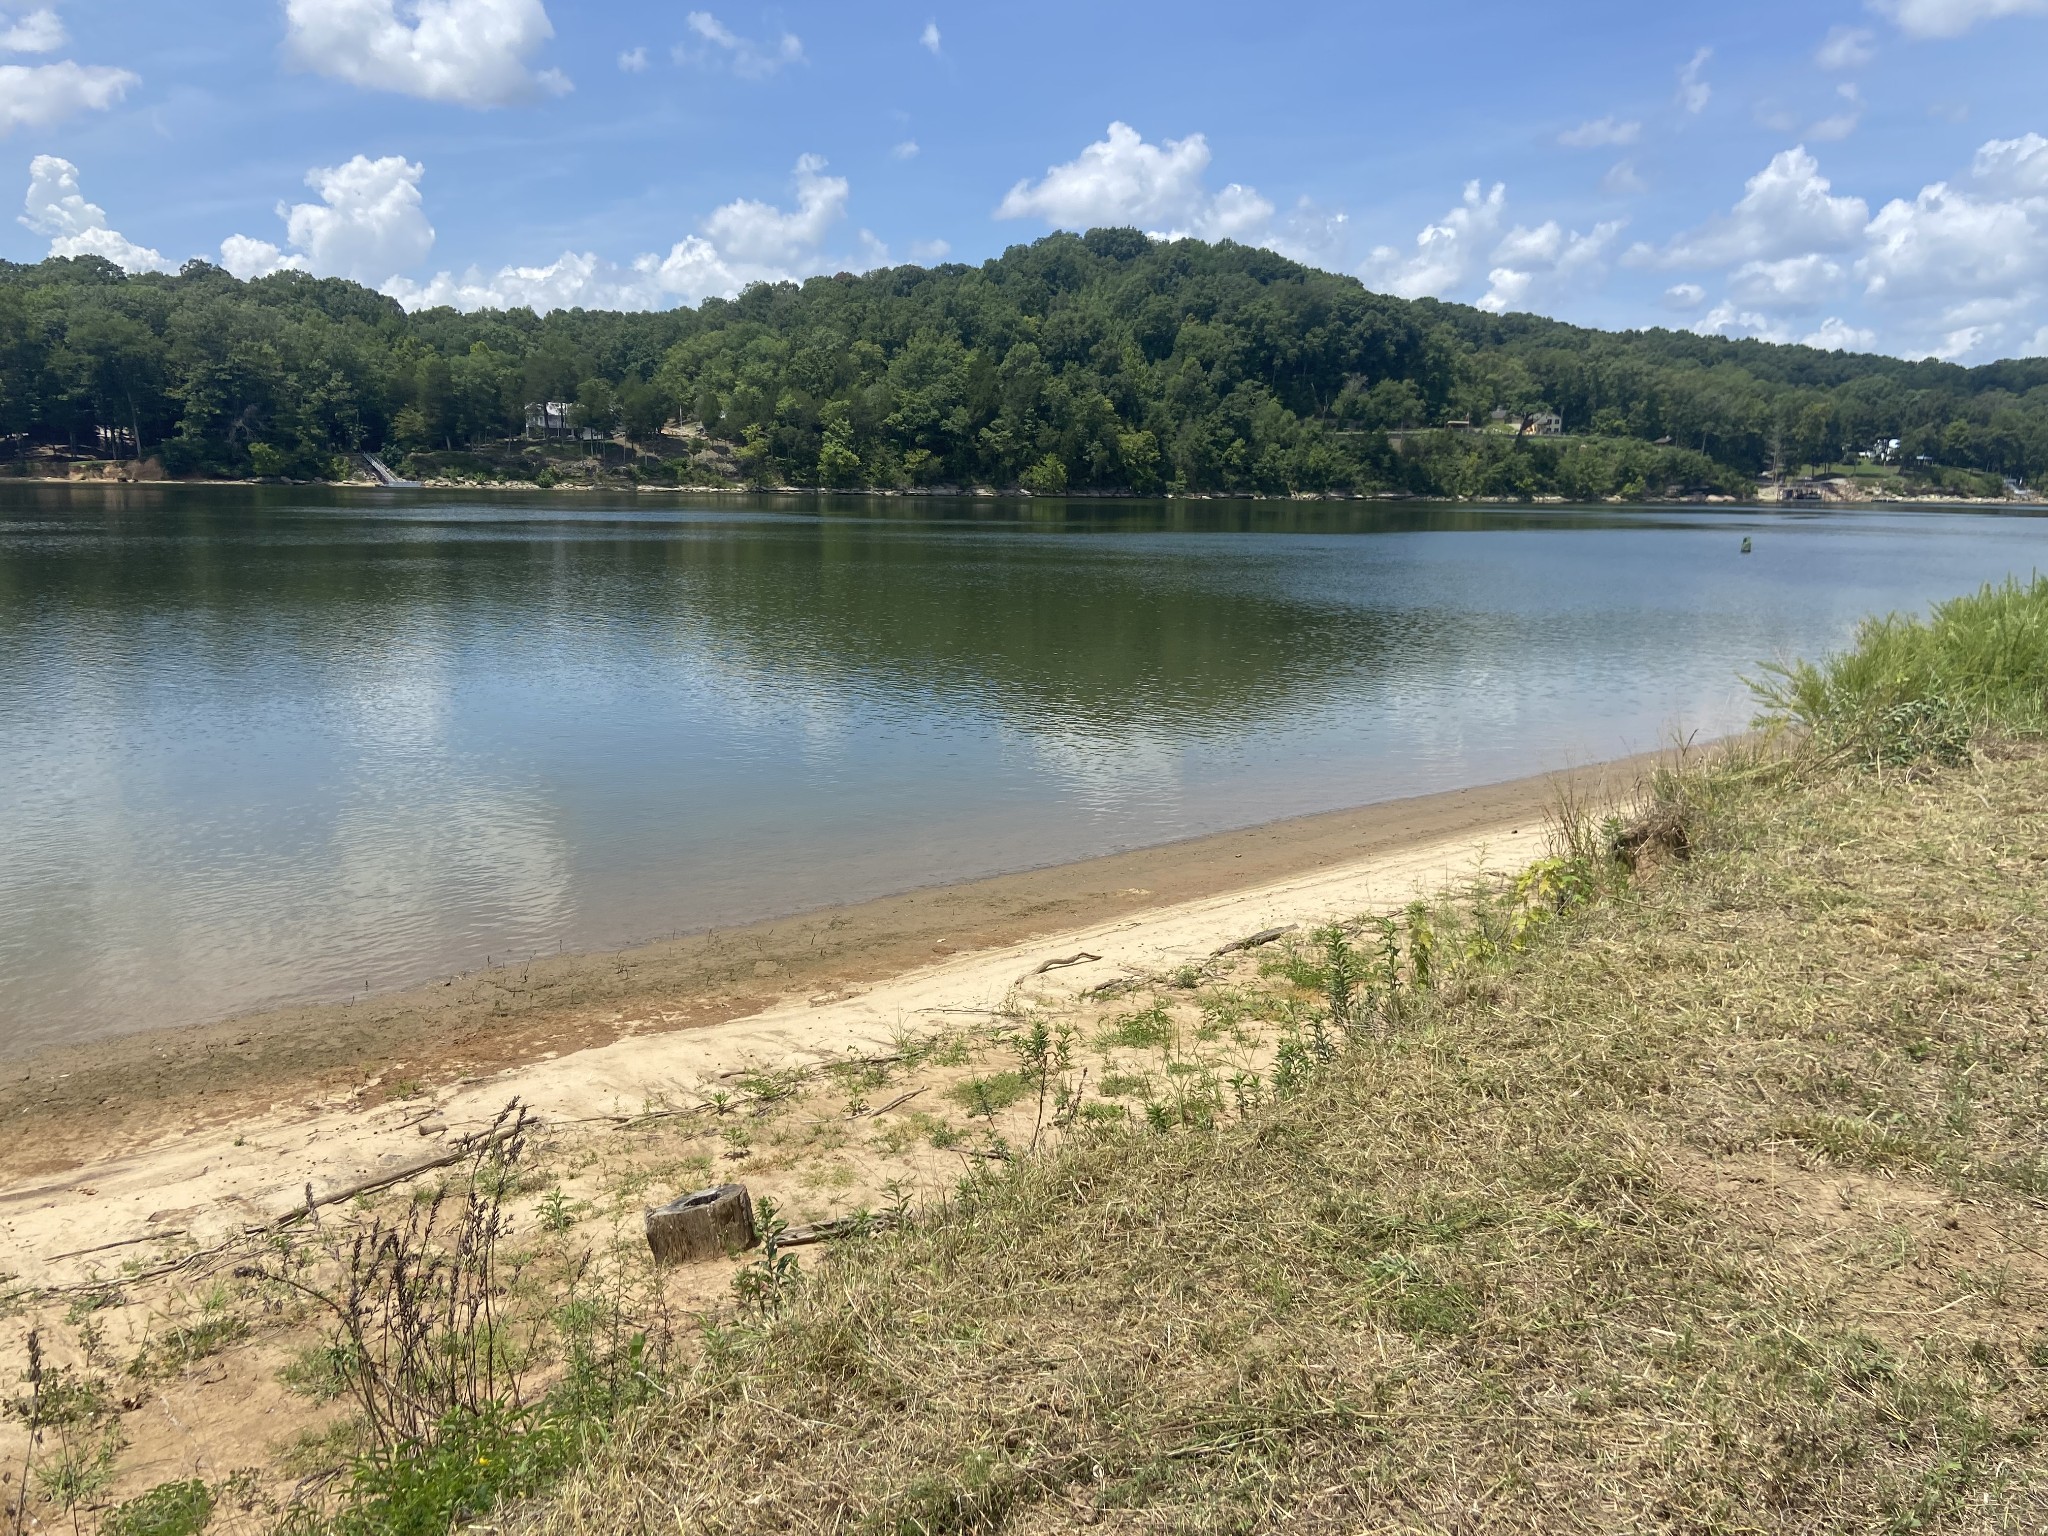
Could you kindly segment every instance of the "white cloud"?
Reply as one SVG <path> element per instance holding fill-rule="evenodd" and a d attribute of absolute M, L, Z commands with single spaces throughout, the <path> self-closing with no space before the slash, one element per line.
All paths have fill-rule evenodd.
<path fill-rule="evenodd" d="M 1783 326 L 1765 314 L 1742 310 L 1725 299 L 1687 329 L 1695 334 L 1754 339 L 1776 342 L 1789 341 L 1790 335 Z"/>
<path fill-rule="evenodd" d="M 342 165 L 310 170 L 304 181 L 322 197 L 320 203 L 279 204 L 277 210 L 296 254 L 287 255 L 273 243 L 238 234 L 221 243 L 222 265 L 244 280 L 291 268 L 376 285 L 427 260 L 436 236 L 425 215 L 420 187 L 424 166 L 395 155 L 374 160 L 359 154 Z"/>
<path fill-rule="evenodd" d="M 1807 129 L 1807 136 L 1818 141 L 1837 141 L 1848 138 L 1860 124 L 1863 108 L 1863 102 L 1859 88 L 1853 83 L 1844 83 L 1837 88 L 1837 94 L 1847 104 L 1845 110 L 1816 122 Z"/>
<path fill-rule="evenodd" d="M 797 208 L 789 213 L 757 200 L 737 200 L 718 209 L 705 221 L 704 229 L 723 254 L 743 264 L 778 265 L 797 261 L 803 253 L 818 246 L 828 229 L 844 216 L 850 188 L 846 178 L 823 175 L 827 163 L 822 157 L 806 154 L 795 163 Z"/>
<path fill-rule="evenodd" d="M 2048 263 L 2048 247 L 2033 211 L 2020 202 L 1980 198 L 1944 182 L 1924 187 L 1914 200 L 1893 199 L 1869 223 L 1869 251 L 1856 267 L 1870 297 L 1895 299 L 1935 296 L 1950 300 L 1966 295 L 1990 294 L 2018 297 L 2023 284 L 2039 279 Z"/>
<path fill-rule="evenodd" d="M 1189 234 L 1208 240 L 1235 239 L 1265 243 L 1254 235 L 1273 217 L 1274 206 L 1249 187 L 1233 183 L 1211 195 L 1204 180 L 1212 155 L 1201 133 L 1155 145 L 1147 143 L 1136 130 L 1119 121 L 1110 124 L 1105 139 L 1087 146 L 1075 160 L 1051 167 L 1040 181 L 1017 181 L 994 213 L 998 219 L 1035 217 L 1056 226 L 1078 230 L 1105 225 L 1133 225 L 1150 230 L 1159 238 L 1179 238 Z"/>
<path fill-rule="evenodd" d="M 913 261 L 924 264 L 933 264 L 943 261 L 951 252 L 950 243 L 943 239 L 914 242 L 909 250 Z"/>
<path fill-rule="evenodd" d="M 10 23 L 4 16 L 0 16 L 0 52 L 27 53 L 49 53 L 61 48 L 68 38 L 61 21 L 52 9 L 42 8 L 25 15 Z"/>
<path fill-rule="evenodd" d="M 859 232 L 860 256 L 830 256 L 822 245 L 831 228 L 845 215 L 849 186 L 843 178 L 825 176 L 825 161 L 807 154 L 796 163 L 796 208 L 787 212 L 756 200 L 738 200 L 721 207 L 702 222 L 703 233 L 678 240 L 666 255 L 649 252 L 622 266 L 591 253 L 568 252 L 546 266 L 505 266 L 490 274 L 476 267 L 459 276 L 444 271 L 424 284 L 397 277 L 384 284 L 384 291 L 412 309 L 445 305 L 466 309 L 529 307 L 542 311 L 562 308 L 651 309 L 733 294 L 754 282 L 791 280 L 822 271 L 869 267 L 887 262 L 887 250 L 866 231 Z"/>
<path fill-rule="evenodd" d="M 915 140 L 905 140 L 892 147 L 891 154 L 894 159 L 906 161 L 917 157 L 920 152 L 920 147 Z"/>
<path fill-rule="evenodd" d="M 1875 36 L 1869 29 L 1837 25 L 1832 28 L 1815 54 L 1815 62 L 1825 70 L 1845 70 L 1859 68 L 1871 62 L 1876 55 Z"/>
<path fill-rule="evenodd" d="M 411 0 L 401 13 L 396 0 L 285 0 L 287 54 L 300 66 L 362 87 L 480 108 L 511 104 L 543 91 L 559 94 L 570 88 L 568 78 L 555 70 L 532 73 L 526 62 L 554 33 L 541 0 Z"/>
<path fill-rule="evenodd" d="M 1815 251 L 1846 249 L 1859 241 L 1868 218 L 1868 206 L 1861 198 L 1832 196 L 1831 185 L 1803 145 L 1776 155 L 1766 168 L 1747 181 L 1745 194 L 1730 211 L 1660 250 L 1641 244 L 1630 250 L 1629 260 L 1636 264 L 1664 266 L 1720 266 Z"/>
<path fill-rule="evenodd" d="M 1625 159 L 1618 162 L 1607 171 L 1601 181 L 1602 190 L 1611 196 L 1627 196 L 1638 195 L 1648 190 L 1648 183 L 1640 173 L 1632 159 Z"/>
<path fill-rule="evenodd" d="M 1874 0 L 1874 8 L 1893 19 L 1903 33 L 1912 38 L 1951 38 L 1961 36 L 1982 22 L 2010 17 L 2048 14 L 2048 0 Z"/>
<path fill-rule="evenodd" d="M 221 242 L 221 265 L 234 276 L 245 281 L 269 275 L 282 270 L 308 270 L 307 260 L 302 254 L 288 254 L 274 243 L 236 233 Z"/>
<path fill-rule="evenodd" d="M 1668 307 L 1681 310 L 1694 310 L 1706 301 L 1707 294 L 1703 287 L 1695 283 L 1681 283 L 1666 289 L 1662 299 Z"/>
<path fill-rule="evenodd" d="M 785 67 L 806 61 L 801 40 L 785 30 L 772 44 L 762 44 L 734 33 L 709 12 L 691 11 L 685 19 L 689 29 L 708 46 L 697 51 L 681 45 L 676 51 L 678 62 L 710 63 L 722 58 L 736 76 L 750 80 L 766 79 Z"/>
<path fill-rule="evenodd" d="M 57 257 L 99 256 L 131 272 L 175 270 L 156 250 L 138 245 L 109 227 L 104 210 L 83 197 L 75 164 L 53 156 L 38 155 L 31 161 L 29 185 L 20 222 L 33 232 L 50 237 L 49 256 Z"/>
<path fill-rule="evenodd" d="M 0 138 L 21 127 L 42 128 L 88 110 L 107 110 L 123 99 L 127 91 L 139 82 L 139 77 L 126 69 L 104 66 L 84 66 L 69 60 L 40 66 L 0 65 Z"/>
<path fill-rule="evenodd" d="M 1731 295 L 1738 303 L 1783 308 L 1813 308 L 1842 292 L 1848 275 L 1843 265 L 1815 252 L 1774 261 L 1751 261 L 1738 266 L 1729 276 Z"/>
<path fill-rule="evenodd" d="M 1990 141 L 1981 146 L 1973 160 L 1972 175 L 1994 193 L 2017 198 L 2048 198 L 2048 139 L 2037 133 L 2029 133 L 2018 139 Z"/>
<path fill-rule="evenodd" d="M 1838 317 L 1828 317 L 1818 330 L 1803 337 L 1801 342 L 1806 346 L 1833 351 L 1867 352 L 1876 349 L 1878 337 L 1874 330 L 1856 327 Z"/>
<path fill-rule="evenodd" d="M 622 51 L 617 58 L 617 66 L 623 73 L 644 73 L 648 67 L 648 54 L 645 46 L 637 46 L 629 50 Z"/>
<path fill-rule="evenodd" d="M 373 160 L 359 154 L 343 165 L 310 171 L 305 181 L 323 198 L 319 204 L 302 203 L 280 213 L 286 218 L 288 239 L 306 254 L 313 272 L 375 283 L 426 260 L 436 236 L 425 216 L 419 185 L 425 167 L 396 155 Z"/>
<path fill-rule="evenodd" d="M 1678 102 L 1688 114 L 1697 115 L 1704 111 L 1712 98 L 1712 87 L 1702 77 L 1706 66 L 1713 58 L 1713 48 L 1701 47 L 1679 73 Z"/>
<path fill-rule="evenodd" d="M 920 45 L 935 56 L 941 52 L 941 33 L 935 21 L 927 23 L 919 38 Z"/>
<path fill-rule="evenodd" d="M 1442 295 L 1464 282 L 1482 247 L 1492 244 L 1505 207 L 1505 185 L 1499 182 L 1484 194 L 1478 180 L 1467 183 L 1461 202 L 1440 221 L 1426 226 L 1417 236 L 1412 256 L 1387 246 L 1376 247 L 1359 274 L 1370 285 L 1404 298 Z"/>
<path fill-rule="evenodd" d="M 1633 120 L 1619 121 L 1611 115 L 1597 120 L 1589 121 L 1560 134 L 1558 141 L 1563 146 L 1577 148 L 1615 147 L 1633 145 L 1640 137 L 1642 123 Z"/>
<path fill-rule="evenodd" d="M 1552 295 L 1580 279 L 1596 279 L 1605 273 L 1604 256 L 1623 227 L 1622 221 L 1601 222 L 1590 233 L 1566 232 L 1554 219 L 1534 228 L 1516 225 L 1493 252 L 1488 289 L 1477 302 L 1479 308 L 1499 313 L 1525 305 L 1534 294 Z"/>

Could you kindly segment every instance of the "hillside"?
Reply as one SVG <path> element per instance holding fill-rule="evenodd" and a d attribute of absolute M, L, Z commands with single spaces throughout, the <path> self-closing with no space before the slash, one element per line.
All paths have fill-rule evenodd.
<path fill-rule="evenodd" d="M 903 267 L 754 288 L 734 300 L 657 313 L 406 311 L 368 288 L 286 272 L 246 284 L 207 264 L 130 277 L 95 257 L 0 266 L 0 428 L 23 465 L 36 456 L 159 457 L 172 475 L 329 478 L 362 449 L 442 474 L 529 479 L 588 455 L 582 440 L 522 446 L 530 402 L 572 402 L 571 425 L 599 433 L 612 477 L 624 483 L 783 484 L 872 488 L 970 485 L 1057 491 L 1632 496 L 1682 489 L 1740 492 L 1767 469 L 1839 463 L 1882 443 L 1907 488 L 1985 491 L 2048 471 L 2048 359 L 1971 368 L 1660 331 L 1609 333 L 1427 300 L 1402 301 L 1260 250 L 1101 230 L 1050 236 L 978 266 Z M 1560 435 L 1523 435 L 1523 425 L 1555 414 Z"/>

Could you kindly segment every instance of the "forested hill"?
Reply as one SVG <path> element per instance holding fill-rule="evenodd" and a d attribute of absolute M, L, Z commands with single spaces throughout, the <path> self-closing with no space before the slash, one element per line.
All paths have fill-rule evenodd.
<path fill-rule="evenodd" d="M 1391 489 L 1446 495 L 1659 494 L 1673 488 L 1739 490 L 1763 470 L 1842 462 L 1897 438 L 1865 471 L 1975 486 L 2048 474 L 2048 358 L 1963 367 L 1666 332 L 1601 333 L 1530 316 L 1388 297 L 1260 250 L 1104 230 L 1050 236 L 978 266 L 905 267 L 751 289 L 737 299 L 660 313 L 406 311 L 363 286 L 289 272 L 247 283 L 197 261 L 176 275 L 129 275 L 94 257 L 0 267 L 0 422 L 17 461 L 61 453 L 160 457 L 172 474 L 322 477 L 343 472 L 360 449 L 429 466 L 452 458 L 482 473 L 531 473 L 542 450 L 518 446 L 531 401 L 573 401 L 573 420 L 644 446 L 609 456 L 638 478 L 877 487 L 945 485 L 1067 490 L 1282 492 Z"/>

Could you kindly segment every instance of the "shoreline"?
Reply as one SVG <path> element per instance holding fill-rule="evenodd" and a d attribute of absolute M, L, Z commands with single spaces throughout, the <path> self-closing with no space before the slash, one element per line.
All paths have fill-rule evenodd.
<path fill-rule="evenodd" d="M 988 487 L 839 488 L 823 486 L 736 486 L 600 485 L 566 482 L 544 488 L 531 481 L 486 482 L 429 479 L 407 487 L 388 487 L 372 480 L 310 481 L 247 479 L 128 479 L 115 476 L 7 476 L 1 482 L 38 486 L 252 488 L 358 490 L 385 493 L 398 490 L 676 497 L 695 495 L 718 497 L 805 496 L 889 499 L 985 500 L 999 501 L 1363 503 L 1462 506 L 1630 506 L 1643 508 L 1713 506 L 1760 511 L 1893 507 L 2048 509 L 2048 498 L 1972 497 L 1939 494 L 1921 495 L 1843 496 L 1821 500 L 1708 493 L 1690 497 L 1596 498 L 1582 501 L 1558 495 L 1443 497 L 1401 491 L 1256 493 L 1252 492 L 1163 492 L 1148 497 L 1126 492 L 1073 491 L 1050 495 Z"/>
<path fill-rule="evenodd" d="M 822 1009 L 935 964 L 1075 930 L 1152 918 L 1175 908 L 1448 844 L 1472 845 L 1502 830 L 1519 833 L 1546 826 L 1562 786 L 1633 784 L 1666 753 L 1650 753 L 1574 769 L 1299 817 L 1071 862 L 903 893 L 620 949 L 549 956 L 338 1003 L 309 1004 L 36 1051 L 6 1061 L 0 1118 L 14 1133 L 0 1152 L 0 1190 L 148 1145 L 171 1129 L 185 1137 L 293 1103 L 308 1108 L 345 1098 L 363 1107 L 470 1083 L 620 1042 L 718 1026 L 793 1004 Z"/>

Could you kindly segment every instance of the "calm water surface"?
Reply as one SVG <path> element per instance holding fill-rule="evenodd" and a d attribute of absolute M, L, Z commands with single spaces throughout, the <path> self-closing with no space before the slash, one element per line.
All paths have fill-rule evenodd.
<path fill-rule="evenodd" d="M 1674 730 L 1724 731 L 1748 720 L 1745 668 L 1841 644 L 1857 620 L 2047 566 L 2048 519 L 1963 513 L 1374 509 L 1346 505 L 616 500 L 145 487 L 0 488 L 0 1053 L 407 983 L 514 955 L 611 945 L 1342 806 L 1501 779 L 1660 745 Z"/>

